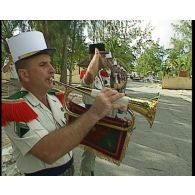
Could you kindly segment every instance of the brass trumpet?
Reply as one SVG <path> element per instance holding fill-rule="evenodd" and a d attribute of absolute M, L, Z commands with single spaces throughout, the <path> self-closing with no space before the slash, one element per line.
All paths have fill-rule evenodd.
<path fill-rule="evenodd" d="M 113 127 L 116 128 L 116 129 L 126 131 L 132 131 L 135 121 L 135 116 L 132 110 L 142 115 L 146 118 L 150 125 L 151 128 L 152 126 L 154 121 L 158 103 L 159 101 L 159 93 L 157 96 L 151 99 L 146 100 L 144 99 L 139 99 L 126 96 L 123 97 L 114 102 L 118 104 L 124 104 L 126 105 L 128 109 L 127 110 L 129 113 L 131 117 L 131 123 L 129 120 L 129 124 L 128 128 L 119 127 Z M 99 90 L 91 89 L 86 87 L 78 86 L 73 86 L 57 81 L 53 80 L 54 85 L 56 83 L 65 87 L 66 91 L 65 92 L 65 102 L 69 101 L 68 100 L 68 94 L 74 90 L 82 93 L 83 94 L 88 95 L 95 98 L 100 91 Z M 79 115 L 74 113 L 69 110 L 67 105 L 65 103 L 65 107 L 66 109 L 68 114 L 75 117 L 78 117 Z M 106 126 L 112 127 L 112 125 L 102 122 L 97 122 L 100 124 Z"/>

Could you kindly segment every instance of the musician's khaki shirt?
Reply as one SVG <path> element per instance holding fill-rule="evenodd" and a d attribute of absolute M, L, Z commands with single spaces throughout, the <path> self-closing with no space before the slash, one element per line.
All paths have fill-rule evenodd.
<path fill-rule="evenodd" d="M 16 159 L 16 163 L 19 170 L 23 173 L 30 173 L 34 172 L 48 168 L 55 167 L 62 165 L 69 161 L 72 156 L 72 152 L 65 155 L 59 159 L 54 163 L 50 165 L 40 160 L 34 156 L 29 153 L 29 152 L 33 146 L 49 133 L 61 127 L 65 126 L 66 122 L 64 116 L 64 110 L 61 103 L 55 95 L 51 95 L 47 94 L 47 97 L 51 110 L 50 110 L 33 95 L 29 92 L 24 98 L 30 107 L 38 114 L 38 118 L 31 121 L 27 123 L 20 123 L 12 122 L 4 128 L 6 132 L 11 141 L 13 148 L 13 154 Z M 24 135 L 19 136 L 18 132 L 23 132 Z"/>

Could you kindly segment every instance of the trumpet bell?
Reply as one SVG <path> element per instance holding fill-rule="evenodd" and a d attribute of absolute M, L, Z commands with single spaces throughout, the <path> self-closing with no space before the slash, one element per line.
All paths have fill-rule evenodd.
<path fill-rule="evenodd" d="M 157 106 L 159 102 L 159 99 L 160 95 L 158 94 L 157 96 L 151 99 L 147 100 L 135 98 L 129 98 L 129 101 L 128 108 L 131 109 L 136 112 L 141 114 L 142 115 L 146 118 L 150 125 L 150 127 L 152 127 L 155 117 L 157 109 Z"/>

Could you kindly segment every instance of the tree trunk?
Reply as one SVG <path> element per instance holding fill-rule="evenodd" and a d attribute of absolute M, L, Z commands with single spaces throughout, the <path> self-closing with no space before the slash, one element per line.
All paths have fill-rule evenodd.
<path fill-rule="evenodd" d="M 51 38 L 49 32 L 49 28 L 48 21 L 47 20 L 43 20 L 42 22 L 43 32 L 45 38 L 46 44 L 48 48 L 51 48 Z M 51 64 L 53 64 L 53 58 L 51 58 Z"/>
<path fill-rule="evenodd" d="M 70 69 L 69 76 L 69 83 L 71 86 L 72 82 L 72 69 Z"/>
<path fill-rule="evenodd" d="M 65 34 L 64 40 L 63 42 L 62 61 L 61 71 L 60 82 L 62 82 L 66 84 L 67 82 L 67 35 Z"/>
<path fill-rule="evenodd" d="M 76 33 L 77 21 L 74 20 L 73 22 L 73 26 L 72 39 L 71 52 L 72 50 L 71 55 L 69 69 L 69 84 L 73 83 L 72 82 L 72 69 L 74 68 L 73 65 L 73 53 L 75 45 L 76 38 L 75 37 Z"/>
<path fill-rule="evenodd" d="M 50 43 L 50 39 L 48 25 L 48 21 L 47 20 L 43 20 L 42 22 L 43 28 L 43 32 L 46 42 L 48 48 L 49 48 L 51 44 Z"/>

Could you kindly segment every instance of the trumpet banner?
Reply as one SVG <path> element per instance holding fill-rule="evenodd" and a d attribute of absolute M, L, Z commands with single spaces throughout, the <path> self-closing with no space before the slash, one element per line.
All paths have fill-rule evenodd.
<path fill-rule="evenodd" d="M 125 155 L 125 152 L 127 148 L 130 139 L 131 133 L 131 132 L 119 130 L 112 127 L 109 127 L 98 124 L 97 123 L 94 127 L 88 134 L 81 143 L 81 146 L 84 146 L 84 148 L 90 151 L 99 157 L 105 159 L 114 163 L 118 165 L 120 165 L 121 162 Z M 118 118 L 114 118 L 106 116 L 100 121 L 103 122 L 116 126 L 122 127 L 126 127 L 129 125 L 127 121 Z M 68 104 L 69 110 L 74 113 L 79 114 L 85 113 L 87 109 L 81 106 L 70 101 Z M 74 121 L 76 117 L 69 115 L 69 122 L 70 122 Z"/>

